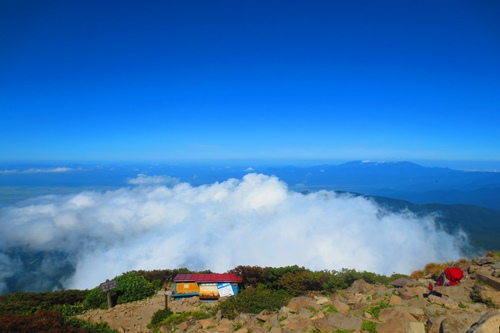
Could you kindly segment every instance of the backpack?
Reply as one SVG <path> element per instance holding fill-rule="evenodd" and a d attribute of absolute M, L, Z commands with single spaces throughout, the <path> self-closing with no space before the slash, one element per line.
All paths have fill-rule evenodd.
<path fill-rule="evenodd" d="M 446 269 L 445 269 L 443 273 L 441 274 L 436 282 L 435 286 L 453 286 L 459 284 L 464 275 L 462 269 L 458 267 L 451 267 Z M 429 290 L 433 291 L 433 286 L 429 284 Z"/>

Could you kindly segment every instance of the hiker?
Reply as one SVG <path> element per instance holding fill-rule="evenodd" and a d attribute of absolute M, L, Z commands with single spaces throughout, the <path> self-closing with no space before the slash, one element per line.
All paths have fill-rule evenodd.
<path fill-rule="evenodd" d="M 451 268 L 446 268 L 443 273 L 441 273 L 434 286 L 431 284 L 429 284 L 428 288 L 431 294 L 435 286 L 453 286 L 459 284 L 464 275 L 462 269 L 458 267 L 449 267 Z"/>

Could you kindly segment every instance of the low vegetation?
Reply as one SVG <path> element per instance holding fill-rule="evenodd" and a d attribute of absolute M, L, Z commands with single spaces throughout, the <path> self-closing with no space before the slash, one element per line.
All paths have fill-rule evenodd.
<path fill-rule="evenodd" d="M 220 303 L 214 308 L 214 313 L 220 310 L 223 318 L 234 319 L 239 313 L 248 313 L 257 314 L 264 310 L 277 311 L 283 306 L 287 304 L 292 297 L 291 294 L 284 290 L 275 291 L 269 290 L 250 289 L 243 291 L 235 297 L 231 297 Z"/>
<path fill-rule="evenodd" d="M 335 291 L 347 288 L 356 280 L 362 279 L 369 283 L 381 283 L 386 284 L 390 281 L 406 275 L 394 274 L 389 277 L 370 272 L 364 271 L 360 272 L 353 269 L 343 269 L 339 271 L 333 270 L 311 271 L 305 268 L 295 265 L 291 266 L 277 268 L 252 266 L 238 266 L 228 272 L 237 274 L 243 277 L 242 285 L 244 289 L 261 288 L 277 291 L 278 290 L 284 290 L 294 296 L 297 296 L 309 292 L 334 293 Z"/>
<path fill-rule="evenodd" d="M 414 279 L 418 279 L 422 278 L 429 277 L 436 280 L 443 271 L 447 268 L 452 267 L 457 267 L 470 262 L 466 259 L 461 259 L 457 261 L 451 261 L 443 263 L 435 263 L 433 262 L 426 264 L 423 270 L 416 270 L 410 274 L 410 278 Z"/>
<path fill-rule="evenodd" d="M 0 295 L 0 314 L 31 314 L 41 310 L 47 310 L 67 308 L 73 306 L 77 306 L 82 303 L 89 293 L 89 290 L 63 290 L 65 291 L 43 292 L 20 292 L 2 295 Z"/>
<path fill-rule="evenodd" d="M 209 310 L 175 314 L 167 310 L 159 310 L 153 315 L 149 327 L 155 331 L 162 325 L 171 326 L 190 319 L 201 319 L 211 317 L 220 312 L 223 318 L 234 319 L 238 314 L 245 313 L 257 314 L 264 310 L 277 311 L 292 298 L 300 295 L 317 294 L 329 295 L 351 286 L 354 281 L 362 279 L 371 284 L 378 283 L 386 284 L 405 275 L 398 274 L 387 276 L 352 269 L 313 271 L 297 265 L 277 268 L 252 266 L 238 266 L 228 272 L 239 274 L 243 279 L 239 294 L 220 302 Z M 98 333 L 114 332 L 105 324 L 94 324 L 76 319 L 75 315 L 90 309 L 107 308 L 107 296 L 96 286 L 93 290 L 69 290 L 39 293 L 19 292 L 0 296 L 0 332 L 32 332 L 36 331 Z M 195 272 L 183 268 L 172 270 L 134 271 L 125 273 L 115 278 L 118 287 L 110 292 L 114 305 L 145 299 L 154 295 L 158 290 L 172 285 L 174 276 L 180 273 L 209 273 L 211 271 Z M 466 263 L 466 259 L 455 262 L 448 262 L 443 264 L 429 263 L 423 269 L 412 273 L 411 278 L 430 276 L 437 277 L 445 268 Z M 389 306 L 385 301 L 367 310 L 376 319 L 381 309 Z M 486 302 L 480 299 L 480 289 L 472 291 L 471 300 Z M 364 330 L 371 332 L 373 329 L 370 322 L 366 322 Z M 489 252 L 487 256 L 500 257 L 500 252 Z M 324 308 L 322 312 L 336 312 L 335 308 Z M 49 322 L 50 328 L 45 327 Z"/>
<path fill-rule="evenodd" d="M 34 313 L 28 314 L 6 314 L 0 315 L 0 332 L 9 332 L 13 333 L 18 332 L 40 332 L 63 333 L 116 333 L 116 331 L 111 329 L 106 323 L 93 324 L 87 321 L 79 320 L 73 317 L 64 316 L 60 311 L 41 310 Z"/>
<path fill-rule="evenodd" d="M 111 296 L 113 304 L 120 304 L 134 301 L 144 299 L 151 296 L 155 293 L 155 289 L 152 283 L 147 281 L 143 276 L 134 271 L 131 271 L 115 278 L 118 284 L 117 288 L 111 290 Z M 92 309 L 99 308 L 103 309 L 107 308 L 107 294 L 100 291 L 99 286 L 97 286 L 89 292 L 87 296 L 82 303 L 84 309 Z"/>

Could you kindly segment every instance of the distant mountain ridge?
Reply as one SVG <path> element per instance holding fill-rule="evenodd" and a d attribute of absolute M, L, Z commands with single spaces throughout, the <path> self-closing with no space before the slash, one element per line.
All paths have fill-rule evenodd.
<path fill-rule="evenodd" d="M 240 179 L 245 175 L 252 172 L 275 176 L 287 183 L 290 189 L 299 191 L 306 190 L 313 191 L 322 190 L 345 191 L 404 200 L 416 203 L 461 204 L 476 205 L 500 210 L 500 172 L 472 171 L 463 171 L 439 167 L 426 167 L 410 162 L 378 162 L 353 161 L 336 165 L 320 165 L 307 167 L 299 166 L 280 166 L 274 167 L 253 165 L 249 166 L 246 162 L 230 165 L 213 163 L 197 164 L 157 164 L 84 165 L 73 164 L 65 165 L 54 164 L 48 165 L 33 164 L 25 165 L 4 165 L 0 170 L 0 204 L 8 204 L 34 194 L 43 194 L 52 188 L 59 187 L 61 193 L 73 192 L 81 188 L 105 188 L 109 189 L 129 186 L 126 180 L 135 178 L 138 174 L 155 175 L 167 175 L 196 186 L 225 181 L 230 178 Z M 67 172 L 41 172 L 44 170 L 64 170 Z M 29 193 L 22 193 L 28 185 L 31 189 Z M 40 190 L 45 186 L 48 190 Z"/>
<path fill-rule="evenodd" d="M 263 170 L 264 174 L 274 174 L 287 183 L 292 188 L 298 190 L 309 190 L 313 191 L 323 189 L 338 191 L 346 191 L 410 201 L 416 203 L 465 204 L 477 205 L 500 210 L 500 172 L 472 172 L 436 167 L 426 167 L 410 162 L 375 162 L 353 161 L 338 165 L 325 165 L 310 167 L 276 167 Z"/>
<path fill-rule="evenodd" d="M 456 234 L 460 231 L 464 231 L 468 236 L 470 244 L 473 252 L 477 252 L 478 248 L 484 251 L 496 251 L 500 250 L 500 211 L 479 206 L 458 204 L 454 205 L 436 204 L 415 204 L 407 201 L 392 199 L 384 197 L 369 197 L 382 207 L 393 212 L 399 212 L 407 210 L 420 216 L 432 214 L 443 229 L 452 234 Z"/>

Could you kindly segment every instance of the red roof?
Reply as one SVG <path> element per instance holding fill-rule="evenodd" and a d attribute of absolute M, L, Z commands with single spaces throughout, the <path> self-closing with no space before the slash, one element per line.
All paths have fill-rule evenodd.
<path fill-rule="evenodd" d="M 242 278 L 236 274 L 225 273 L 223 274 L 217 274 L 179 274 L 175 276 L 174 281 L 175 282 L 188 281 L 192 281 L 200 283 L 205 283 L 209 282 L 213 283 L 222 282 L 242 282 Z"/>

